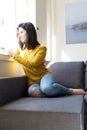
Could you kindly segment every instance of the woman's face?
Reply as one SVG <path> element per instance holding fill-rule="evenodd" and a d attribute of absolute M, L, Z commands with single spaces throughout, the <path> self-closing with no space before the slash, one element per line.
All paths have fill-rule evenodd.
<path fill-rule="evenodd" d="M 27 35 L 26 34 L 26 30 L 21 27 L 19 29 L 18 36 L 19 40 L 23 43 L 26 43 Z"/>

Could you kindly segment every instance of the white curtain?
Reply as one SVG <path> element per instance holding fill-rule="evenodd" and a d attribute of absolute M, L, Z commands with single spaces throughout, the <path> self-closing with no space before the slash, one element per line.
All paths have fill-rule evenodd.
<path fill-rule="evenodd" d="M 55 7 L 54 0 L 47 0 L 47 50 L 48 48 L 47 53 L 47 58 L 45 59 L 50 60 L 55 60 L 56 58 L 56 54 L 55 49 L 56 51 L 56 46 L 55 31 Z"/>

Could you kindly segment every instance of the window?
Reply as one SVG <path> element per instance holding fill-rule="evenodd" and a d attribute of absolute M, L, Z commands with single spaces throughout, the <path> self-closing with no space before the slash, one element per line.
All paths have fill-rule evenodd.
<path fill-rule="evenodd" d="M 6 54 L 6 51 L 5 50 L 11 49 L 13 50 L 17 44 L 16 33 L 16 29 L 17 25 L 21 22 L 29 21 L 29 20 L 33 22 L 34 24 L 35 22 L 35 10 L 34 12 L 35 4 L 35 0 L 30 1 L 32 0 L 1 0 L 0 3 L 0 53 L 5 54 Z M 30 5 L 34 6 L 31 8 L 30 8 L 31 6 Z"/>
<path fill-rule="evenodd" d="M 14 36 L 15 32 L 15 27 L 14 29 L 15 22 L 14 18 L 15 14 L 14 1 L 13 0 L 9 0 L 5 1 L 7 0 L 2 0 L 0 4 L 0 50 L 1 48 L 3 52 L 5 47 L 6 48 L 13 47 L 14 45 L 13 41 L 14 43 L 15 41 L 14 42 L 15 39 L 15 34 Z"/>

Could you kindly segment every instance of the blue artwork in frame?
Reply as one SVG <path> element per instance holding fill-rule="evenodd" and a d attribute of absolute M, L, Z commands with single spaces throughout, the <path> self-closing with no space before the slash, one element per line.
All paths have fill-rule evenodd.
<path fill-rule="evenodd" d="M 83 43 L 87 43 L 87 2 L 77 2 L 73 3 L 66 3 L 65 8 L 65 26 L 66 40 L 66 44 L 76 44 Z"/>

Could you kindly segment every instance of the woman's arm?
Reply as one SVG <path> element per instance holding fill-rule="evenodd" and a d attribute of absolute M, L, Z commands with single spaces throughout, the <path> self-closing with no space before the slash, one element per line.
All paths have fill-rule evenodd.
<path fill-rule="evenodd" d="M 46 51 L 47 50 L 45 46 L 40 46 L 37 50 L 31 61 L 25 58 L 20 56 L 18 53 L 12 54 L 14 59 L 20 63 L 21 64 L 25 66 L 25 67 L 32 68 L 37 67 L 42 63 L 45 61 Z"/>

